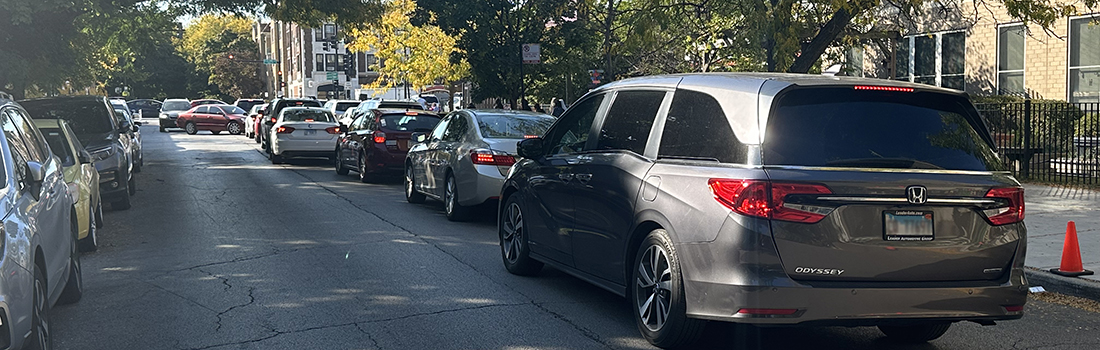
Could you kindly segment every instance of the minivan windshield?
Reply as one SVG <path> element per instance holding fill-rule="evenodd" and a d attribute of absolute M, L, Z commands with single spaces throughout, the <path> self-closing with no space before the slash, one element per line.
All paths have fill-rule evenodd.
<path fill-rule="evenodd" d="M 985 129 L 965 98 L 940 93 L 924 92 L 863 91 L 846 87 L 842 88 L 807 88 L 792 90 L 780 96 L 767 123 L 763 147 L 763 164 L 768 165 L 873 168 L 932 169 L 979 171 L 997 171 L 1004 168 L 991 146 L 980 135 Z"/>
<path fill-rule="evenodd" d="M 502 138 L 521 139 L 531 137 L 542 136 L 548 128 L 552 125 L 556 118 L 549 116 L 517 115 L 489 115 L 479 114 L 477 117 L 477 123 L 482 136 L 485 138 Z"/>
<path fill-rule="evenodd" d="M 19 102 L 33 119 L 61 119 L 66 120 L 77 137 L 82 140 L 92 140 L 94 136 L 114 131 L 114 126 L 112 122 L 112 117 L 105 104 L 100 100 L 73 100 L 69 101 L 57 100 L 34 100 Z"/>

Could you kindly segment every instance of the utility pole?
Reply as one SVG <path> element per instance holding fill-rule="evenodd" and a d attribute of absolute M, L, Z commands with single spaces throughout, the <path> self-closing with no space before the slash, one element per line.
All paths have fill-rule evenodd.
<path fill-rule="evenodd" d="M 612 61 L 612 52 L 611 48 L 614 35 L 613 36 L 612 28 L 615 11 L 615 0 L 608 0 L 607 10 L 607 14 L 605 22 L 605 41 L 604 45 L 605 49 L 605 78 L 609 81 L 614 80 L 615 73 L 612 69 L 613 66 Z"/>

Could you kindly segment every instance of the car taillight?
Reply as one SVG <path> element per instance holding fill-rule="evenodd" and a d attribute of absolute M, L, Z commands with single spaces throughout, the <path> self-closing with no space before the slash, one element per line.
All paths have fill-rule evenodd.
<path fill-rule="evenodd" d="M 489 150 L 476 150 L 471 152 L 471 160 L 473 164 L 482 165 L 510 166 L 515 163 L 515 159 L 513 156 L 504 154 L 495 154 Z"/>
<path fill-rule="evenodd" d="M 292 133 L 295 129 L 291 127 L 285 126 L 281 126 L 275 131 L 279 134 L 287 134 Z"/>
<path fill-rule="evenodd" d="M 277 119 L 278 118 L 272 117 L 271 120 L 272 123 L 275 123 Z"/>
<path fill-rule="evenodd" d="M 325 129 L 326 132 L 330 134 L 338 134 L 339 130 L 339 127 L 335 126 L 331 127 L 329 127 Z"/>
<path fill-rule="evenodd" d="M 727 179 L 711 179 L 707 182 L 716 200 L 725 206 L 742 215 L 785 221 L 804 223 L 815 223 L 821 220 L 832 211 L 832 208 L 819 206 L 787 202 L 789 195 L 809 195 L 832 194 L 826 186 L 818 184 L 792 183 L 775 183 L 763 180 Z"/>
<path fill-rule="evenodd" d="M 983 212 L 991 224 L 996 225 L 1004 225 L 1023 221 L 1025 216 L 1024 199 L 1024 192 L 1023 188 L 1015 187 L 1007 187 L 1005 188 L 994 188 L 989 190 L 985 197 L 992 198 L 1003 199 L 1007 201 L 1007 206 L 983 210 Z"/>
<path fill-rule="evenodd" d="M 375 132 L 373 136 L 373 142 L 376 143 L 380 144 L 385 143 L 386 139 L 386 134 L 382 132 Z"/>

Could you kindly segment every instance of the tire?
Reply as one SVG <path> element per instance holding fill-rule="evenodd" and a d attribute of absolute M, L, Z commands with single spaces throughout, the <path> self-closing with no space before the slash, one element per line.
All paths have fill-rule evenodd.
<path fill-rule="evenodd" d="M 196 135 L 198 130 L 196 125 L 192 122 L 188 122 L 185 126 L 185 132 L 190 135 Z"/>
<path fill-rule="evenodd" d="M 280 164 L 284 162 L 284 158 L 280 155 L 278 155 L 274 154 L 273 150 L 269 149 L 267 155 L 272 164 Z"/>
<path fill-rule="evenodd" d="M 57 302 L 62 305 L 75 303 L 81 300 L 83 292 L 82 273 L 82 268 L 80 259 L 80 255 L 77 248 L 75 224 L 75 218 L 73 218 L 73 241 L 70 256 L 70 273 L 65 285 Z"/>
<path fill-rule="evenodd" d="M 97 214 L 96 216 L 97 207 L 90 208 L 89 217 L 88 235 L 84 238 L 78 241 L 79 250 L 83 252 L 92 252 L 98 250 L 98 244 L 97 229 L 101 224 L 97 223 Z"/>
<path fill-rule="evenodd" d="M 375 181 L 375 176 L 369 173 L 367 169 L 367 160 L 365 154 L 360 154 L 358 170 L 359 180 L 364 183 L 369 183 Z"/>
<path fill-rule="evenodd" d="M 52 343 L 49 318 L 50 308 L 47 292 L 46 280 L 40 269 L 42 268 L 35 263 L 33 274 L 34 278 L 32 290 L 32 325 L 31 334 L 28 338 L 29 343 L 24 346 L 25 349 L 38 350 L 52 350 Z"/>
<path fill-rule="evenodd" d="M 165 127 L 161 126 L 159 128 L 159 132 L 164 133 L 168 132 L 167 131 Z"/>
<path fill-rule="evenodd" d="M 640 245 L 633 260 L 632 277 L 633 283 L 629 283 L 629 298 L 632 304 L 635 323 L 645 339 L 659 348 L 678 348 L 689 347 L 697 342 L 701 338 L 706 322 L 702 320 L 687 318 L 686 313 L 686 304 L 682 276 L 678 259 L 667 232 L 661 228 L 650 232 Z"/>
<path fill-rule="evenodd" d="M 97 205 L 94 213 L 95 223 L 96 228 L 99 229 L 103 228 L 104 224 L 103 217 L 103 204 L 101 200 Z"/>
<path fill-rule="evenodd" d="M 137 162 L 134 163 L 133 169 L 133 173 L 140 173 L 142 169 L 143 165 L 143 159 L 142 159 L 139 157 Z"/>
<path fill-rule="evenodd" d="M 261 137 L 259 133 L 255 132 L 253 132 L 253 136 L 254 140 L 255 143 L 260 144 L 261 142 Z"/>
<path fill-rule="evenodd" d="M 879 330 L 890 339 L 898 342 L 907 343 L 922 343 L 937 339 L 944 335 L 951 326 L 951 322 L 936 323 L 920 324 L 900 326 L 878 326 Z"/>
<path fill-rule="evenodd" d="M 508 271 L 513 274 L 523 276 L 533 276 L 538 274 L 543 267 L 543 263 L 530 258 L 529 242 L 523 223 L 523 212 L 518 193 L 507 198 L 503 211 L 499 218 L 500 222 L 498 230 L 503 263 Z"/>
<path fill-rule="evenodd" d="M 350 169 L 344 167 L 342 161 L 339 157 L 335 157 L 335 170 L 336 174 L 343 176 L 345 176 L 349 174 Z"/>
<path fill-rule="evenodd" d="M 127 189 L 128 195 L 132 196 L 136 194 L 136 178 L 131 175 L 129 180 L 127 182 Z"/>
<path fill-rule="evenodd" d="M 415 189 L 415 185 L 412 167 L 407 165 L 406 168 L 404 180 L 405 196 L 408 203 L 419 204 L 425 202 L 426 196 L 420 192 Z"/>
<path fill-rule="evenodd" d="M 227 132 L 232 135 L 238 135 L 242 134 L 243 130 L 243 128 L 240 124 L 235 122 L 232 122 L 227 124 Z"/>
<path fill-rule="evenodd" d="M 448 174 L 445 186 L 443 199 L 445 212 L 449 221 L 459 222 L 468 220 L 470 216 L 471 207 L 465 207 L 458 203 L 457 198 L 457 184 L 454 176 Z"/>

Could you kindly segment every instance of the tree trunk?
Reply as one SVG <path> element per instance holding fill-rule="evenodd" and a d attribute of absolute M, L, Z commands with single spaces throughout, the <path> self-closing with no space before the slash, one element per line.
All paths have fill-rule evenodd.
<path fill-rule="evenodd" d="M 853 17 L 852 13 L 845 9 L 839 9 L 825 25 L 795 59 L 788 71 L 791 73 L 807 73 L 822 56 L 827 48 L 830 46 L 851 21 Z M 857 7 L 856 11 L 861 11 Z"/>

